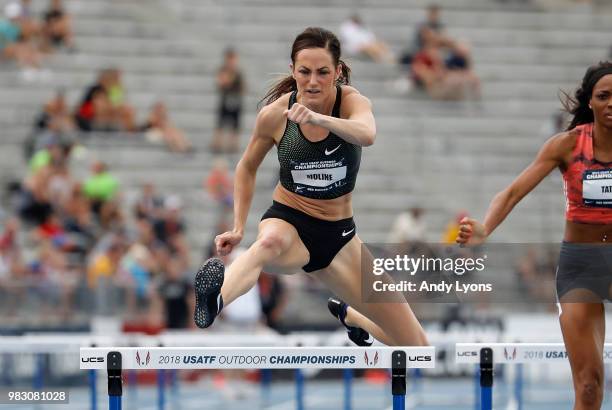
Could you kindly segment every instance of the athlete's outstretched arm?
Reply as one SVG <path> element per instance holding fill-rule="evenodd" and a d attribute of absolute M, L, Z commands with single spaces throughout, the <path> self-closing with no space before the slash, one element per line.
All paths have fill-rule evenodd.
<path fill-rule="evenodd" d="M 367 98 L 357 92 L 352 92 L 344 96 L 342 102 L 342 112 L 345 113 L 346 119 L 338 118 L 314 112 L 299 103 L 295 103 L 290 109 L 285 111 L 288 119 L 299 124 L 313 124 L 327 129 L 346 141 L 350 143 L 362 146 L 369 146 L 373 144 L 376 136 L 376 126 L 371 103 Z"/>
<path fill-rule="evenodd" d="M 564 157 L 573 150 L 573 140 L 568 132 L 557 135 L 548 140 L 541 149 L 536 158 L 511 184 L 502 191 L 495 195 L 490 204 L 483 223 L 470 218 L 464 218 L 460 224 L 460 230 L 456 240 L 460 244 L 483 242 L 507 216 L 523 197 L 533 190 L 552 170 L 564 164 Z"/>
<path fill-rule="evenodd" d="M 284 117 L 274 112 L 272 106 L 266 106 L 260 112 L 257 117 L 253 134 L 243 155 L 236 167 L 234 182 L 234 225 L 232 231 L 226 232 L 217 236 L 215 240 L 217 251 L 220 255 L 227 255 L 232 251 L 233 247 L 240 243 L 244 234 L 244 230 L 253 195 L 257 171 L 266 154 L 274 145 L 273 131 L 279 116 L 284 122 Z"/>

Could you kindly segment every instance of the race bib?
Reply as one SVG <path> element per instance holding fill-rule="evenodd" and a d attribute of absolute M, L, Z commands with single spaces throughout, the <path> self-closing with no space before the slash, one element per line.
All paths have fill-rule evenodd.
<path fill-rule="evenodd" d="M 612 208 L 612 169 L 605 169 L 603 170 L 588 170 L 583 173 L 583 203 L 585 206 L 600 207 L 607 207 Z"/>
<path fill-rule="evenodd" d="M 346 165 L 341 167 L 331 168 L 305 169 L 303 170 L 293 170 L 291 171 L 294 183 L 320 188 L 324 187 L 328 187 L 346 178 L 347 170 Z"/>

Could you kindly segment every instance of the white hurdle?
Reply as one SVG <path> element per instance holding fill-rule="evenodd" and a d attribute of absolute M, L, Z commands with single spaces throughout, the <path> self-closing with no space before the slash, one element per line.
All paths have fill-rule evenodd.
<path fill-rule="evenodd" d="M 173 369 L 343 369 L 392 369 L 393 410 L 405 410 L 406 378 L 406 369 L 411 368 L 435 368 L 435 347 L 376 347 L 367 348 L 360 347 L 177 347 L 120 347 L 88 348 L 84 347 L 80 349 L 80 368 L 84 370 L 107 370 L 109 390 L 109 410 L 120 410 L 122 391 L 121 372 L 125 369 L 154 369 L 158 370 Z M 302 410 L 301 389 L 299 385 L 296 392 L 296 409 Z"/>
<path fill-rule="evenodd" d="M 475 398 L 475 409 L 492 410 L 493 369 L 496 364 L 514 364 L 518 365 L 515 380 L 514 396 L 518 410 L 523 410 L 522 383 L 522 365 L 528 363 L 538 363 L 549 362 L 564 363 L 568 361 L 565 345 L 561 343 L 456 343 L 455 354 L 456 363 L 469 363 L 477 365 L 477 379 L 479 383 L 480 395 Z M 612 344 L 604 344 L 603 359 L 605 363 L 612 363 Z"/>

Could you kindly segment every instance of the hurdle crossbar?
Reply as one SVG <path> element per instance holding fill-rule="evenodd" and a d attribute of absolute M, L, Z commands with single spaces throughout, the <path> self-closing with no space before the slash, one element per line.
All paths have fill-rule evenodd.
<path fill-rule="evenodd" d="M 392 352 L 403 350 L 406 354 L 406 368 L 435 368 L 434 347 L 382 347 L 352 347 L 221 347 L 217 348 L 203 347 L 128 347 L 80 348 L 80 368 L 84 370 L 89 369 L 106 369 L 106 357 L 109 352 L 115 351 L 122 354 L 122 369 L 290 369 L 366 369 L 370 368 L 385 369 L 392 369 Z"/>
<path fill-rule="evenodd" d="M 508 363 L 560 362 L 567 362 L 567 353 L 563 343 L 457 343 L 455 351 L 456 363 L 471 363 L 475 364 L 480 363 L 480 351 L 484 348 L 491 348 L 493 352 L 493 364 Z M 603 354 L 604 361 L 608 363 L 612 363 L 612 344 L 605 344 Z"/>

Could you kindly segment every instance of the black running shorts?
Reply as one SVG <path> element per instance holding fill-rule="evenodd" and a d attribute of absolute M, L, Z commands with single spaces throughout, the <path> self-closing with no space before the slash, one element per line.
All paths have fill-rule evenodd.
<path fill-rule="evenodd" d="M 578 298 L 573 298 L 569 294 L 564 301 L 563 297 L 573 290 L 578 289 L 584 289 L 590 291 L 595 295 L 602 300 L 606 299 L 612 300 L 610 292 L 612 283 L 612 244 L 593 244 L 573 243 L 563 242 L 561 247 L 558 267 L 556 277 L 557 299 L 562 302 L 587 302 Z"/>
<path fill-rule="evenodd" d="M 310 256 L 309 262 L 301 268 L 306 272 L 311 272 L 325 268 L 330 264 L 336 255 L 355 235 L 356 227 L 352 217 L 336 221 L 327 221 L 316 218 L 290 207 L 273 200 L 273 205 L 268 209 L 262 217 L 262 220 L 271 218 L 275 218 L 283 220 L 294 226 L 297 231 L 300 238 L 309 252 Z"/>

